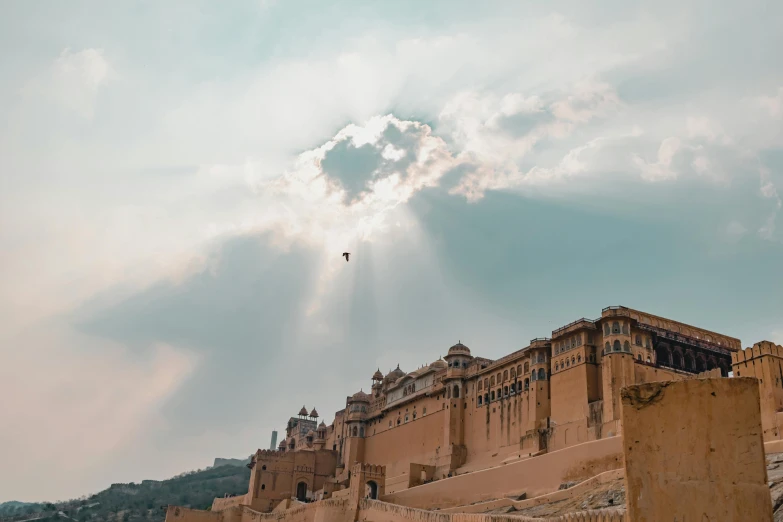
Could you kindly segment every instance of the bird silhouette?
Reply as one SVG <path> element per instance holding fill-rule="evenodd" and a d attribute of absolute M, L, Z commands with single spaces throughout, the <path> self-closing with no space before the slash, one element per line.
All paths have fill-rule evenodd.
<path fill-rule="evenodd" d="M 349 252 L 345 252 L 342 255 L 346 260 L 347 263 L 349 260 L 350 253 Z"/>

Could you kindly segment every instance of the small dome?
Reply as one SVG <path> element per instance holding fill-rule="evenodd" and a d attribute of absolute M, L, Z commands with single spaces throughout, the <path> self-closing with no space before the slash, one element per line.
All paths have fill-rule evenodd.
<path fill-rule="evenodd" d="M 299 412 L 298 415 L 303 416 L 307 416 L 308 414 L 308 413 L 305 406 L 303 406 Z"/>
<path fill-rule="evenodd" d="M 405 375 L 405 371 L 404 373 L 400 368 L 398 364 L 395 370 L 393 370 L 386 375 L 386 378 L 392 382 L 397 379 Z"/>
<path fill-rule="evenodd" d="M 309 415 L 309 417 L 313 418 L 317 418 L 320 416 L 315 408 L 313 408 Z"/>
<path fill-rule="evenodd" d="M 442 358 L 437 360 L 430 365 L 430 368 L 435 369 L 439 369 L 446 368 L 447 364 Z"/>
<path fill-rule="evenodd" d="M 286 442 L 285 440 L 281 440 L 279 446 L 278 444 L 278 448 L 283 449 L 286 447 Z"/>
<path fill-rule="evenodd" d="M 323 421 L 319 424 L 318 428 L 321 429 L 325 429 L 326 427 L 325 422 Z"/>
<path fill-rule="evenodd" d="M 470 355 L 471 353 L 469 348 L 460 342 L 452 346 L 448 351 L 448 355 Z"/>
<path fill-rule="evenodd" d="M 315 436 L 315 432 L 312 430 L 310 430 L 306 435 L 307 438 L 314 438 Z"/>
<path fill-rule="evenodd" d="M 381 373 L 379 369 L 373 374 L 372 380 L 381 380 L 383 379 L 383 375 Z"/>
<path fill-rule="evenodd" d="M 370 398 L 370 396 L 362 391 L 360 389 L 360 391 L 356 393 L 351 397 L 351 401 L 358 401 L 369 402 Z"/>

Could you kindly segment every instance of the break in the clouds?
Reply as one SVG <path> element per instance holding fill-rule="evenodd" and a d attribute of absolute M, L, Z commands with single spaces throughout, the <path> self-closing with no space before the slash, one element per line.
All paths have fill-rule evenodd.
<path fill-rule="evenodd" d="M 500 2 L 481 7 L 459 1 L 365 3 L 250 0 L 219 9 L 207 1 L 119 4 L 86 1 L 4 5 L 0 19 L 0 111 L 6 122 L 0 132 L 0 391 L 5 397 L 0 448 L 0 501 L 71 498 L 120 482 L 163 477 L 210 464 L 214 457 L 242 456 L 267 443 L 269 433 L 304 403 L 328 415 L 345 405 L 341 398 L 366 384 L 375 367 L 415 369 L 460 339 L 482 356 L 498 357 L 563 324 L 619 303 L 739 336 L 746 345 L 783 332 L 781 195 L 783 191 L 783 74 L 779 59 L 783 7 L 763 1 L 733 2 Z"/>

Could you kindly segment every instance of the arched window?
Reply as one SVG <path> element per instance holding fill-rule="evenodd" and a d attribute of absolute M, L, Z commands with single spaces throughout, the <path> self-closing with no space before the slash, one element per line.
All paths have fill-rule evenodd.
<path fill-rule="evenodd" d="M 417 417 L 417 412 L 414 408 L 413 414 L 412 414 L 413 416 L 414 421 Z"/>
<path fill-rule="evenodd" d="M 358 434 L 358 428 L 355 426 L 354 426 L 352 431 L 353 437 L 356 437 Z"/>
<path fill-rule="evenodd" d="M 520 375 L 521 373 L 521 365 L 517 365 L 517 375 Z"/>
<path fill-rule="evenodd" d="M 510 370 L 510 376 L 511 380 L 514 380 L 516 376 L 516 373 L 514 368 L 512 367 Z"/>
<path fill-rule="evenodd" d="M 399 416 L 397 420 L 397 425 L 399 426 L 401 423 L 401 419 Z"/>
<path fill-rule="evenodd" d="M 484 402 L 485 404 L 489 402 L 489 393 L 485 393 L 484 398 Z"/>
<path fill-rule="evenodd" d="M 495 384 L 495 378 L 493 375 L 490 379 L 490 386 L 494 386 Z"/>
<path fill-rule="evenodd" d="M 262 490 L 265 490 L 265 484 L 262 484 L 261 487 Z"/>
<path fill-rule="evenodd" d="M 580 362 L 581 364 L 581 354 L 578 354 L 577 357 L 577 362 Z"/>
<path fill-rule="evenodd" d="M 459 386 L 457 385 L 456 384 L 453 388 L 453 397 L 455 398 L 459 398 Z"/>
<path fill-rule="evenodd" d="M 364 427 L 360 427 L 359 431 L 359 435 L 360 437 L 364 437 Z"/>
<path fill-rule="evenodd" d="M 497 398 L 500 399 L 502 398 L 502 390 L 503 389 L 499 388 L 497 390 Z"/>
<path fill-rule="evenodd" d="M 688 352 L 685 356 L 685 365 L 686 369 L 693 370 L 695 369 L 694 359 L 692 354 Z"/>
<path fill-rule="evenodd" d="M 524 389 L 527 390 L 529 389 L 529 378 L 525 378 L 524 383 Z"/>
<path fill-rule="evenodd" d="M 530 363 L 526 362 L 524 364 L 524 372 L 526 375 L 529 371 L 529 364 Z"/>
<path fill-rule="evenodd" d="M 496 377 L 496 381 L 499 385 L 502 381 L 501 372 L 498 372 Z"/>
<path fill-rule="evenodd" d="M 641 362 L 642 360 L 642 356 L 639 352 L 637 355 L 637 360 Z"/>
<path fill-rule="evenodd" d="M 495 400 L 495 392 L 493 391 L 491 391 L 491 400 Z"/>
<path fill-rule="evenodd" d="M 531 374 L 531 379 L 532 381 L 536 381 L 537 380 L 536 373 L 534 370 Z"/>
<path fill-rule="evenodd" d="M 578 335 L 576 339 L 577 341 L 577 346 L 581 346 L 582 344 L 582 336 L 580 335 Z"/>
<path fill-rule="evenodd" d="M 570 367 L 570 361 L 567 357 L 565 362 L 566 366 L 566 367 Z"/>
<path fill-rule="evenodd" d="M 575 363 L 575 358 L 573 355 L 571 358 L 571 364 L 574 365 Z"/>
<path fill-rule="evenodd" d="M 407 423 L 409 420 L 409 416 L 407 413 L 404 418 L 404 422 Z"/>
<path fill-rule="evenodd" d="M 510 391 L 512 394 L 515 393 L 516 389 L 516 383 L 514 382 L 512 382 L 510 386 Z"/>
<path fill-rule="evenodd" d="M 613 344 L 613 351 L 616 352 L 620 352 L 621 350 L 621 345 L 619 340 L 615 340 Z"/>
<path fill-rule="evenodd" d="M 508 378 L 508 372 L 506 369 L 503 373 L 503 381 L 506 381 Z"/>
<path fill-rule="evenodd" d="M 558 371 L 559 370 L 559 366 L 558 362 L 556 362 L 555 367 L 555 371 Z"/>
<path fill-rule="evenodd" d="M 611 348 L 610 349 L 610 344 L 607 340 L 606 344 L 605 342 L 604 353 L 606 353 L 610 352 Z"/>
<path fill-rule="evenodd" d="M 638 333 L 635 337 L 635 344 L 638 346 L 642 346 L 641 336 Z"/>
<path fill-rule="evenodd" d="M 621 332 L 619 323 L 616 321 L 612 323 L 612 333 L 614 334 L 618 334 Z"/>
<path fill-rule="evenodd" d="M 628 335 L 629 333 L 629 327 L 628 323 L 623 323 L 622 328 L 623 334 Z"/>
<path fill-rule="evenodd" d="M 624 341 L 624 351 L 628 352 L 629 354 L 631 351 L 630 344 L 628 340 Z"/>
<path fill-rule="evenodd" d="M 482 405 L 482 396 L 480 395 L 479 394 L 477 402 L 479 406 Z"/>
<path fill-rule="evenodd" d="M 483 383 L 480 379 L 478 382 L 478 391 L 481 391 L 483 388 Z"/>
<path fill-rule="evenodd" d="M 508 386 L 504 386 L 504 396 L 508 396 L 509 394 L 509 390 Z"/>
<path fill-rule="evenodd" d="M 483 382 L 484 384 L 484 388 L 489 388 L 489 382 L 488 378 L 484 378 Z"/>
<path fill-rule="evenodd" d="M 682 365 L 682 357 L 680 352 L 676 350 L 672 352 L 672 362 L 673 366 L 677 367 L 681 367 Z"/>
<path fill-rule="evenodd" d="M 610 336 L 610 327 L 608 323 L 604 323 L 603 328 L 604 326 L 604 335 L 608 336 L 609 334 Z"/>
<path fill-rule="evenodd" d="M 649 355 L 646 358 L 646 362 L 649 363 L 651 363 L 651 359 Z"/>
<path fill-rule="evenodd" d="M 543 368 L 539 368 L 538 373 L 538 380 L 546 380 L 546 374 L 544 369 Z"/>

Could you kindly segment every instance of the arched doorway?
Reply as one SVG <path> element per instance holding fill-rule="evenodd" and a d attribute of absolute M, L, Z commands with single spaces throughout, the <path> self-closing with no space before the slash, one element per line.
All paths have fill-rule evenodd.
<path fill-rule="evenodd" d="M 378 496 L 378 484 L 374 481 L 368 481 L 366 484 L 366 492 L 367 498 L 374 499 L 372 500 L 377 500 Z"/>
<path fill-rule="evenodd" d="M 296 497 L 298 501 L 305 502 L 306 500 L 307 488 L 307 484 L 304 482 L 299 482 L 297 485 L 297 490 Z"/>

